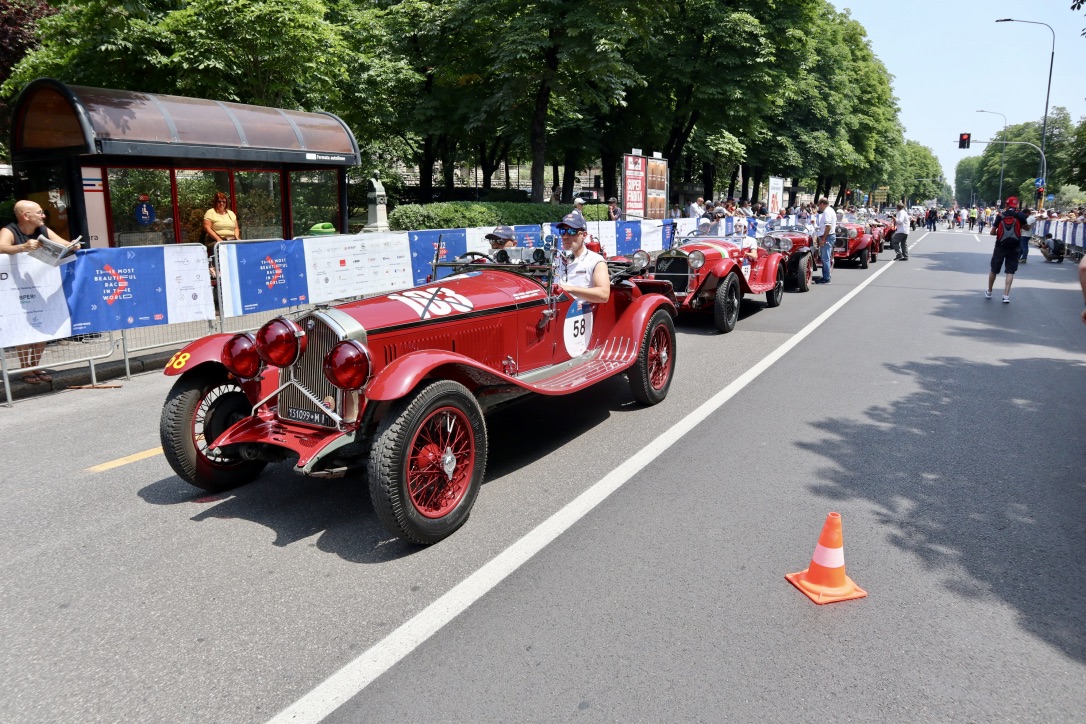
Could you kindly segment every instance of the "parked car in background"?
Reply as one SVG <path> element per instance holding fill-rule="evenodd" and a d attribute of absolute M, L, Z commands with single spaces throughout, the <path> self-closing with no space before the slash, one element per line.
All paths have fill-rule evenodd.
<path fill-rule="evenodd" d="M 798 291 L 805 292 L 810 289 L 814 267 L 814 255 L 812 251 L 814 247 L 813 227 L 797 225 L 792 219 L 770 219 L 766 225 L 766 231 L 761 240 L 762 245 L 770 252 L 777 251 L 783 256 L 786 270 L 786 282 L 792 283 Z"/>

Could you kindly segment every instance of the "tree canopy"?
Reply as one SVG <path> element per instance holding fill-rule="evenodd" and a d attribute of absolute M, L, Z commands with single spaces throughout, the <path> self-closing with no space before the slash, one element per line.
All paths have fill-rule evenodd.
<path fill-rule="evenodd" d="M 457 165 L 480 166 L 484 189 L 502 162 L 531 161 L 532 199 L 543 201 L 546 166 L 565 167 L 562 196 L 572 196 L 576 170 L 601 162 L 605 194 L 615 194 L 620 155 L 633 146 L 660 152 L 669 159 L 673 182 L 699 183 L 708 195 L 750 195 L 769 174 L 797 178 L 819 193 L 888 185 L 893 196 L 937 196 L 942 183 L 915 179 L 942 178 L 931 150 L 905 140 L 888 71 L 876 55 L 862 25 L 824 0 L 554 0 L 237 0 L 226 5 L 208 0 L 63 0 L 47 5 L 31 0 L 0 0 L 8 5 L 38 9 L 35 35 L 12 47 L 11 73 L 0 88 L 0 98 L 10 101 L 28 81 L 43 76 L 85 85 L 176 94 L 336 113 L 352 127 L 369 164 L 387 171 L 399 162 L 418 168 L 420 193 L 428 200 L 438 165 L 443 186 L 452 187 Z M 742 164 L 743 188 L 734 188 Z"/>

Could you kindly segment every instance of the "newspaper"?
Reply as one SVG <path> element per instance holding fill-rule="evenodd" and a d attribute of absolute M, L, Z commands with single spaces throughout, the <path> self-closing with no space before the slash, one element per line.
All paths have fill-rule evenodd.
<path fill-rule="evenodd" d="M 82 236 L 78 237 L 68 245 L 56 242 L 42 235 L 37 238 L 40 243 L 39 247 L 28 252 L 29 256 L 49 265 L 55 267 L 71 262 L 76 258 L 75 252 L 80 248 Z"/>

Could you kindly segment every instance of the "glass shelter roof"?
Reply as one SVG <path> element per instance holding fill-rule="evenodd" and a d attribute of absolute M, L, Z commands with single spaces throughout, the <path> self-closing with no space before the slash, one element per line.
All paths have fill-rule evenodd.
<path fill-rule="evenodd" d="M 347 166 L 360 164 L 357 142 L 344 121 L 330 113 L 297 111 L 212 100 L 66 85 L 51 79 L 38 79 L 29 84 L 18 97 L 14 107 L 11 150 L 14 159 L 60 154 L 148 157 L 295 164 L 309 166 Z"/>

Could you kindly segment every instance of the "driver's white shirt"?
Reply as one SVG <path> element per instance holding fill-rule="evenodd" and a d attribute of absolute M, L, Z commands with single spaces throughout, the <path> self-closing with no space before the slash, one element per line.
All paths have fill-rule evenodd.
<path fill-rule="evenodd" d="M 829 225 L 831 234 L 836 233 L 837 219 L 837 214 L 832 206 L 827 205 L 825 211 L 818 214 L 818 227 L 817 232 L 820 239 L 825 232 L 826 226 Z"/>
<path fill-rule="evenodd" d="M 573 286 L 588 288 L 592 286 L 592 275 L 597 264 L 605 262 L 604 257 L 582 246 L 582 255 L 567 262 L 565 256 L 560 256 L 558 266 L 559 282 Z"/>

